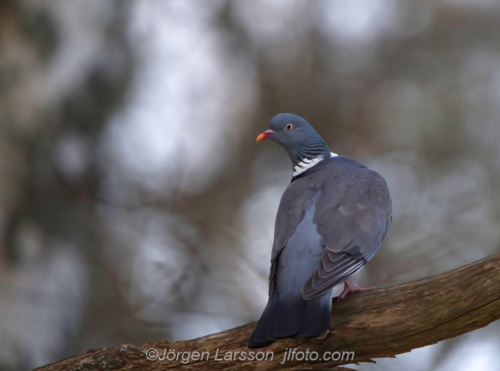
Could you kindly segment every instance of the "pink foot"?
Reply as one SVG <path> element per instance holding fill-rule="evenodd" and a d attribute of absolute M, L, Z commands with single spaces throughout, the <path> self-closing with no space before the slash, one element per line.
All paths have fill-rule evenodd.
<path fill-rule="evenodd" d="M 344 282 L 344 284 L 345 284 L 343 292 L 341 293 L 339 297 L 340 299 L 344 299 L 350 291 L 351 292 L 360 291 L 364 290 L 373 289 L 375 288 L 375 286 L 361 287 L 354 285 L 349 279 Z"/>

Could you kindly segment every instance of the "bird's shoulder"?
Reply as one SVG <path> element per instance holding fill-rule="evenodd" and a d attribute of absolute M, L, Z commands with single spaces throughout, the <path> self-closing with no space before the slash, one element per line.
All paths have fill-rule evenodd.
<path fill-rule="evenodd" d="M 292 179 L 292 181 L 285 191 L 284 195 L 288 193 L 291 197 L 294 194 L 300 193 L 309 188 L 316 189 L 320 188 L 327 184 L 327 186 L 349 186 L 355 183 L 359 184 L 363 183 L 369 185 L 373 188 L 387 188 L 387 184 L 384 178 L 377 172 L 350 158 L 342 156 L 336 156 L 322 161 L 298 176 Z"/>
<path fill-rule="evenodd" d="M 392 213 L 392 203 L 387 182 L 377 171 L 370 169 L 358 162 L 347 157 L 339 156 L 326 160 L 322 167 L 317 169 L 319 179 L 323 179 L 320 188 L 321 196 L 318 201 L 315 222 L 321 224 L 323 218 L 328 218 L 333 209 L 339 209 L 344 216 L 349 216 L 352 214 L 346 209 L 350 208 L 353 213 L 358 214 L 358 211 L 375 212 Z"/>
<path fill-rule="evenodd" d="M 319 234 L 329 233 L 338 222 L 337 218 L 351 218 L 368 213 L 383 214 L 385 219 L 391 220 L 392 205 L 387 184 L 384 178 L 377 172 L 348 157 L 339 156 L 327 159 L 292 180 L 282 196 L 275 221 L 275 241 L 273 250 L 280 250 L 302 220 L 308 207 L 315 201 L 314 225 L 325 225 L 319 228 Z"/>

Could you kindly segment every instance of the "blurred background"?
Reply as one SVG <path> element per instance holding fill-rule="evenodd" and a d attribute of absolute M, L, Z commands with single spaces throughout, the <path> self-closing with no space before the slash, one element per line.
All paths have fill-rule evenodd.
<path fill-rule="evenodd" d="M 0 369 L 14 371 L 35 367 L 93 348 L 166 339 L 177 340 L 194 338 L 257 320 L 267 300 L 267 280 L 275 214 L 281 195 L 291 178 L 291 165 L 284 150 L 272 142 L 255 143 L 255 136 L 266 129 L 270 118 L 281 111 L 299 114 L 314 124 L 334 152 L 353 158 L 380 172 L 388 181 L 394 204 L 394 223 L 384 248 L 353 281 L 384 287 L 453 269 L 499 251 L 500 177 L 500 2 L 493 0 L 211 0 L 71 0 L 0 0 Z M 353 366 L 360 370 L 499 370 L 500 322 L 480 330 L 374 364 Z"/>

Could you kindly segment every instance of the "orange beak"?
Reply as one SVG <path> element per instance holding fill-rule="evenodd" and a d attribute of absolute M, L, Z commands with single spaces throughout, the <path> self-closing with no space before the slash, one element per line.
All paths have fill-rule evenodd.
<path fill-rule="evenodd" d="M 268 138 L 273 135 L 273 134 L 277 132 L 269 129 L 257 136 L 256 140 L 258 142 Z"/>

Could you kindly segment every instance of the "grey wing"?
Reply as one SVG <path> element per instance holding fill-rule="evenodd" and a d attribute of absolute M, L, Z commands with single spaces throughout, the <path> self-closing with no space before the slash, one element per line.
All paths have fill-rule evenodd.
<path fill-rule="evenodd" d="M 295 232 L 298 226 L 303 219 L 307 209 L 312 203 L 320 188 L 306 181 L 297 181 L 290 184 L 282 196 L 278 210 L 275 225 L 275 233 L 271 259 L 271 266 L 269 278 L 269 294 L 270 298 L 272 295 L 276 273 L 277 263 L 279 254 L 285 246 L 289 239 Z"/>
<path fill-rule="evenodd" d="M 363 267 L 379 250 L 391 224 L 392 216 L 392 206 L 387 184 L 383 178 L 377 173 L 368 169 L 362 170 L 326 181 L 321 188 L 321 195 L 317 202 L 316 212 L 313 220 L 325 248 L 317 270 L 305 283 L 302 292 L 304 299 L 308 300 L 320 296 L 337 285 L 343 282 Z"/>

